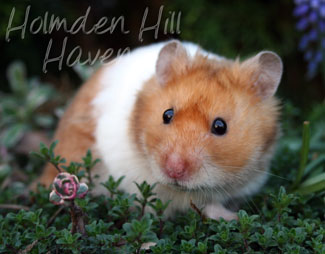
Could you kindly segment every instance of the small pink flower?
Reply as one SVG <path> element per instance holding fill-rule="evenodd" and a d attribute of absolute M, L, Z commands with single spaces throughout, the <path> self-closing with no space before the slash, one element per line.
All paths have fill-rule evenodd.
<path fill-rule="evenodd" d="M 54 180 L 53 185 L 53 189 L 51 193 L 50 194 L 50 201 L 55 204 L 58 205 L 65 204 L 63 203 L 67 200 L 72 200 L 76 198 L 84 198 L 86 195 L 88 191 L 88 186 L 84 183 L 80 184 L 78 178 L 74 175 L 70 174 L 66 172 L 62 172 L 64 173 L 59 173 Z"/>

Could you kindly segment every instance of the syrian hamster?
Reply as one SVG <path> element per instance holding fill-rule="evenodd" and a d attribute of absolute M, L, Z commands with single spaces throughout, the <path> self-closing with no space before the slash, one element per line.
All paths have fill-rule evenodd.
<path fill-rule="evenodd" d="M 263 51 L 244 61 L 230 60 L 202 49 L 196 44 L 173 40 L 142 47 L 118 58 L 100 69 L 83 85 L 66 111 L 58 126 L 54 139 L 59 141 L 55 152 L 70 161 L 79 161 L 89 148 L 102 161 L 93 170 L 92 175 L 99 175 L 93 192 L 99 194 L 107 191 L 99 183 L 106 181 L 111 174 L 115 179 L 125 176 L 120 189 L 132 193 L 138 193 L 135 183 L 146 181 L 150 184 L 157 183 L 155 191 L 160 199 L 164 201 L 171 200 L 165 214 L 168 218 L 177 212 L 189 210 L 191 201 L 198 207 L 202 208 L 205 215 L 215 219 L 222 217 L 228 220 L 236 218 L 236 214 L 226 209 L 223 205 L 230 200 L 242 198 L 257 191 L 265 181 L 279 131 L 279 102 L 274 96 L 282 75 L 282 61 L 278 55 L 269 51 Z M 49 185 L 58 172 L 49 164 L 39 179 L 42 184 Z"/>

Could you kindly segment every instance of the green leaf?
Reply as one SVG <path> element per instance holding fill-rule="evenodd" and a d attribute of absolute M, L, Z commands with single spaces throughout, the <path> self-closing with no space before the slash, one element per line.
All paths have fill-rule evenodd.
<path fill-rule="evenodd" d="M 43 127 L 44 128 L 49 128 L 53 126 L 55 121 L 54 120 L 53 116 L 49 115 L 42 115 L 38 114 L 34 116 L 35 123 L 39 126 Z"/>
<path fill-rule="evenodd" d="M 23 94 L 25 94 L 27 92 L 28 88 L 27 89 L 26 73 L 26 69 L 24 64 L 20 61 L 15 61 L 17 62 L 14 62 L 8 67 L 7 74 L 10 85 L 11 88 L 14 93 Z"/>
<path fill-rule="evenodd" d="M 115 179 L 111 176 L 109 176 L 109 178 L 105 183 L 101 183 L 111 194 L 111 196 L 118 193 L 118 189 L 117 191 L 119 185 L 120 185 L 122 181 L 125 177 L 125 176 L 120 177 L 119 179 L 115 181 Z"/>
<path fill-rule="evenodd" d="M 30 151 L 30 155 L 38 158 L 42 160 L 46 160 L 46 158 L 41 154 L 37 152 L 32 151 L 31 153 Z"/>
<path fill-rule="evenodd" d="M 320 155 L 318 158 L 317 158 L 313 160 L 307 165 L 305 169 L 305 174 L 303 175 L 307 175 L 312 173 L 313 171 L 314 170 L 318 168 L 322 163 L 325 163 L 325 154 Z"/>
<path fill-rule="evenodd" d="M 14 146 L 18 143 L 25 133 L 29 128 L 29 126 L 25 124 L 22 124 L 18 123 L 20 124 L 15 124 L 11 126 L 5 131 L 2 134 L 0 138 L 0 143 L 4 146 L 8 148 L 10 148 Z"/>
<path fill-rule="evenodd" d="M 322 173 L 318 175 L 308 179 L 300 185 L 302 186 L 300 187 L 304 187 L 312 185 L 321 181 L 324 181 L 325 179 L 325 173 Z"/>
<path fill-rule="evenodd" d="M 49 148 L 48 152 L 51 158 L 54 158 L 54 150 L 59 141 L 58 140 L 54 140 L 56 141 L 52 142 Z"/>
<path fill-rule="evenodd" d="M 323 190 L 325 190 L 325 173 L 323 173 L 306 180 L 299 188 L 297 191 L 298 192 L 302 194 L 308 194 Z"/>
<path fill-rule="evenodd" d="M 42 142 L 40 144 L 40 153 L 45 156 L 48 157 L 49 150 L 46 145 Z"/>
<path fill-rule="evenodd" d="M 27 105 L 26 105 L 29 111 L 33 111 L 50 99 L 54 92 L 54 90 L 49 87 L 44 86 L 42 87 L 36 87 L 29 91 L 27 97 Z"/>
<path fill-rule="evenodd" d="M 308 158 L 309 149 L 310 141 L 310 126 L 308 121 L 305 121 L 303 124 L 303 131 L 302 144 L 301 151 L 299 168 L 297 174 L 295 181 L 292 188 L 295 189 L 299 184 L 300 183 L 305 171 L 306 165 Z"/>
<path fill-rule="evenodd" d="M 78 64 L 77 64 L 73 66 L 73 69 L 83 81 L 87 80 L 89 78 L 96 68 L 96 65 L 95 67 L 93 66 L 89 66 Z"/>
<path fill-rule="evenodd" d="M 0 164 L 0 181 L 9 175 L 11 171 L 11 167 L 9 165 L 5 164 Z"/>

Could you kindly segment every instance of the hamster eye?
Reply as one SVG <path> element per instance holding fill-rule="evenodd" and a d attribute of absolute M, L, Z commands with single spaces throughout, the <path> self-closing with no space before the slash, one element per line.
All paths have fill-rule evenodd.
<path fill-rule="evenodd" d="M 226 133 L 227 129 L 227 125 L 225 121 L 221 118 L 216 118 L 213 122 L 211 128 L 211 132 L 216 135 L 224 135 Z"/>
<path fill-rule="evenodd" d="M 163 114 L 163 120 L 164 124 L 169 124 L 172 119 L 174 115 L 174 110 L 172 109 L 167 109 Z"/>

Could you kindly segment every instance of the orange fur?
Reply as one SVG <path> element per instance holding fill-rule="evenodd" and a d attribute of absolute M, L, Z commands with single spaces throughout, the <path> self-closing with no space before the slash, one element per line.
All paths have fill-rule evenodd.
<path fill-rule="evenodd" d="M 72 161 L 79 162 L 86 153 L 88 149 L 92 147 L 95 141 L 94 137 L 95 121 L 92 114 L 93 108 L 91 104 L 92 99 L 95 97 L 99 90 L 98 80 L 101 72 L 100 70 L 80 88 L 73 101 L 66 111 L 59 123 L 57 130 L 53 139 L 59 141 L 59 142 L 54 151 L 56 155 L 60 155 L 67 160 L 66 164 L 68 164 Z M 47 164 L 41 176 L 38 181 L 46 186 L 50 185 L 55 177 L 58 173 L 54 166 Z"/>
<path fill-rule="evenodd" d="M 154 77 L 148 82 L 139 94 L 131 122 L 136 123 L 131 129 L 131 133 L 140 150 L 144 153 L 144 146 L 149 154 L 153 154 L 162 168 L 167 155 L 174 151 L 194 166 L 189 168 L 190 174 L 200 169 L 203 160 L 210 158 L 216 165 L 225 166 L 227 171 L 237 171 L 252 159 L 253 151 L 257 148 L 265 152 L 273 145 L 277 132 L 278 104 L 277 100 L 271 97 L 262 101 L 253 87 L 254 79 L 254 66 L 248 67 L 238 62 L 226 61 L 219 62 L 197 55 L 184 74 L 174 75 L 166 85 L 159 85 Z M 220 116 L 227 122 L 228 130 L 225 136 L 214 136 L 210 130 L 213 120 Z M 171 124 L 164 125 L 162 119 L 163 112 L 172 107 L 175 113 Z"/>

